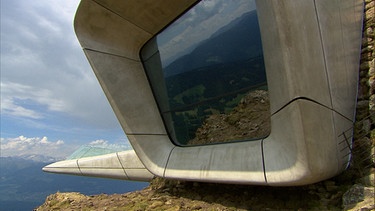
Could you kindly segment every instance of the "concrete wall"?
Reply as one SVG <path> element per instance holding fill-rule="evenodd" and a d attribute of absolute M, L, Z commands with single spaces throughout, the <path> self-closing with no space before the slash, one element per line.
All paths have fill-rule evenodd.
<path fill-rule="evenodd" d="M 143 45 L 176 17 L 189 7 L 195 1 L 180 1 L 173 4 L 163 1 L 143 5 L 136 1 L 98 1 L 82 0 L 80 7 L 75 19 L 76 34 L 111 105 L 140 160 L 150 172 L 158 176 L 169 178 L 215 182 L 280 185 L 297 185 L 308 184 L 332 177 L 344 170 L 349 159 L 345 134 L 353 123 L 355 106 L 359 58 L 360 48 L 360 22 L 362 15 L 362 0 L 328 1 L 259 0 L 257 4 L 264 54 L 271 105 L 271 133 L 267 138 L 251 142 L 233 143 L 183 148 L 172 144 L 164 127 L 138 54 Z"/>

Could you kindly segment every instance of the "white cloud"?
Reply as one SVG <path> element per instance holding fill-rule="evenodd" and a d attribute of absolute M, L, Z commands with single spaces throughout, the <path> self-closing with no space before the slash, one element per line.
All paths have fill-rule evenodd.
<path fill-rule="evenodd" d="M 55 111 L 62 112 L 90 126 L 106 128 L 118 128 L 118 123 L 108 102 L 87 61 L 75 35 L 73 27 L 73 19 L 79 0 L 31 1 L 23 0 L 5 1 L 1 3 L 1 97 L 2 113 L 17 117 L 24 117 L 34 119 L 43 119 L 47 111 Z"/>
<path fill-rule="evenodd" d="M 47 136 L 39 137 L 26 137 L 22 135 L 14 138 L 0 138 L 0 157 L 11 157 L 18 156 L 25 157 L 33 155 L 34 156 L 52 157 L 58 160 L 65 159 L 75 151 L 81 147 L 87 146 L 95 148 L 102 148 L 111 150 L 116 151 L 123 151 L 132 149 L 131 145 L 127 141 L 121 140 L 117 140 L 120 142 L 111 143 L 107 140 L 99 139 L 91 142 L 87 145 L 82 146 L 78 144 L 69 144 L 62 140 L 57 140 L 53 141 L 49 140 Z"/>
<path fill-rule="evenodd" d="M 40 106 L 44 106 L 48 109 L 52 111 L 63 111 L 65 106 L 64 101 L 56 98 L 52 91 L 46 89 L 42 89 L 38 87 L 9 82 L 1 82 L 0 86 L 1 90 L 1 113 L 4 115 L 10 115 L 14 116 L 30 118 L 35 119 L 39 119 L 43 118 L 43 114 L 40 111 L 26 107 L 28 103 L 26 102 L 34 102 Z"/>
<path fill-rule="evenodd" d="M 47 137 L 30 137 L 20 136 L 15 138 L 1 138 L 1 142 L 0 147 L 1 151 L 1 156 L 15 156 L 36 155 L 40 155 L 52 157 L 59 158 L 65 157 L 71 153 L 74 147 L 66 145 L 63 140 L 49 141 Z"/>
<path fill-rule="evenodd" d="M 209 11 L 213 10 L 216 5 L 216 1 L 214 0 L 203 0 L 202 2 L 202 6 L 205 10 Z"/>
<path fill-rule="evenodd" d="M 91 142 L 88 144 L 93 146 L 97 145 L 107 145 L 108 143 L 108 141 L 104 140 L 96 140 Z"/>
<path fill-rule="evenodd" d="M 108 141 L 100 139 L 101 140 L 96 140 L 89 143 L 89 146 L 96 147 L 111 149 L 118 151 L 120 151 L 129 150 L 133 148 L 128 143 L 126 144 L 125 142 L 120 144 L 121 143 L 109 143 Z"/>
<path fill-rule="evenodd" d="M 2 115 L 6 115 L 8 114 L 13 116 L 24 117 L 35 119 L 39 119 L 43 116 L 39 113 L 35 111 L 25 108 L 21 106 L 16 105 L 13 101 L 14 100 L 3 96 L 2 95 L 1 102 L 1 113 Z"/>

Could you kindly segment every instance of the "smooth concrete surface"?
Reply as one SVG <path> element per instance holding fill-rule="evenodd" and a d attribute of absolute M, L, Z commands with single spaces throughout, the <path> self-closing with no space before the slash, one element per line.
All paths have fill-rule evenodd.
<path fill-rule="evenodd" d="M 53 173 L 71 174 L 74 175 L 82 175 L 81 171 L 80 171 L 77 163 L 77 159 L 73 159 L 75 160 L 68 160 L 56 162 L 43 167 L 43 171 Z"/>
<path fill-rule="evenodd" d="M 171 153 L 176 146 L 172 144 L 172 143 L 167 135 L 127 135 L 128 138 L 134 149 L 137 149 L 137 155 L 139 156 L 146 168 L 156 175 L 163 178 L 165 173 L 167 164 L 169 160 Z"/>
<path fill-rule="evenodd" d="M 262 150 L 261 141 L 254 141 L 252 142 L 245 142 L 222 144 L 203 146 L 205 147 L 178 147 L 174 148 L 170 155 L 164 177 L 179 179 L 217 182 L 236 183 L 266 184 L 264 173 L 262 158 Z"/>
<path fill-rule="evenodd" d="M 166 134 L 166 132 L 148 81 L 144 71 L 141 63 L 119 56 L 99 52 L 90 50 L 85 50 L 86 55 L 89 60 L 98 79 L 102 86 L 102 87 L 126 134 Z"/>
<path fill-rule="evenodd" d="M 342 149 L 342 133 L 352 134 L 350 128 L 354 119 L 354 113 L 361 38 L 361 22 L 363 2 L 359 0 L 282 0 L 256 0 L 260 25 L 272 113 L 271 120 L 271 134 L 263 140 L 235 143 L 188 147 L 181 147 L 173 145 L 167 134 L 139 56 L 141 47 L 168 24 L 192 5 L 195 1 L 105 1 L 82 0 L 77 12 L 75 20 L 76 34 L 91 65 L 113 109 L 142 164 L 153 174 L 160 177 L 183 179 L 196 181 L 286 186 L 310 184 L 335 176 L 344 170 L 349 160 L 347 148 Z M 85 165 L 85 173 L 105 177 L 112 177 L 114 175 L 91 171 L 97 165 L 104 169 L 106 164 L 99 160 L 90 163 L 95 165 L 88 167 L 83 159 L 70 165 Z M 132 178 L 126 175 L 124 171 L 124 178 Z M 58 169 L 58 164 L 52 164 Z"/>
<path fill-rule="evenodd" d="M 329 1 L 315 1 L 316 7 L 317 18 L 319 25 L 321 40 L 321 44 L 324 54 L 324 58 L 332 103 L 332 109 L 353 121 L 355 116 L 355 104 L 352 102 L 356 100 L 359 73 L 352 70 L 358 70 L 358 62 L 360 57 L 361 49 L 362 34 L 357 32 L 362 31 L 362 24 L 363 8 L 363 1 L 351 1 L 331 0 Z"/>
<path fill-rule="evenodd" d="M 312 183 L 329 178 L 343 171 L 348 162 L 349 147 L 343 148 L 342 133 L 346 132 L 347 137 L 351 137 L 352 130 L 347 131 L 353 125 L 355 111 L 361 39 L 361 30 L 363 2 L 350 0 L 342 1 L 282 1 L 266 0 L 257 2 L 258 13 L 260 24 L 272 113 L 271 122 L 271 134 L 263 142 L 265 172 L 268 185 L 299 185 Z"/>
<path fill-rule="evenodd" d="M 148 32 L 140 28 L 116 14 L 116 13 L 103 7 L 94 1 L 88 0 L 84 0 L 79 4 L 80 9 L 87 12 L 77 12 L 75 19 L 81 21 L 75 21 L 75 30 L 81 44 L 86 49 L 91 49 L 105 53 L 116 55 L 134 60 L 138 60 L 138 49 L 143 46 L 145 40 L 149 39 L 153 35 Z"/>
<path fill-rule="evenodd" d="M 268 185 L 301 185 L 314 183 L 324 179 L 330 178 L 343 170 L 343 168 L 339 168 L 340 163 L 337 157 L 337 137 L 335 134 L 335 129 L 332 123 L 333 119 L 332 111 L 318 104 L 305 100 L 299 100 L 292 103 L 282 110 L 273 116 L 272 127 L 272 134 L 263 142 L 265 172 Z M 278 127 L 284 123 L 288 121 L 288 125 Z"/>
<path fill-rule="evenodd" d="M 86 157 L 77 159 L 61 161 L 59 162 L 53 163 L 44 167 L 42 171 L 53 173 L 68 174 L 72 174 L 81 176 L 102 177 L 116 179 L 130 180 L 143 181 L 150 181 L 154 176 L 144 166 L 141 162 L 138 157 L 132 149 L 128 151 L 118 152 L 109 154 L 90 157 Z"/>
<path fill-rule="evenodd" d="M 316 101 L 330 107 L 331 103 L 328 80 L 325 67 L 324 54 L 322 48 L 319 30 L 319 26 L 316 15 L 314 1 L 310 0 L 297 1 L 289 0 L 284 1 L 266 0 L 259 0 L 257 3 L 257 10 L 261 32 L 266 71 L 270 98 L 271 114 L 274 113 L 292 100 L 302 96 Z"/>

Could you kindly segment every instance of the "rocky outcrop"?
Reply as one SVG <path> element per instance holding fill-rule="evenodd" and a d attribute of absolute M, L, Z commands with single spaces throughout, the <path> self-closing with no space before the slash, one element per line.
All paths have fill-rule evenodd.
<path fill-rule="evenodd" d="M 343 196 L 343 209 L 346 210 L 375 210 L 374 197 L 375 196 L 374 187 L 365 187 L 361 184 L 354 184 Z"/>
<path fill-rule="evenodd" d="M 200 128 L 198 128 L 195 134 L 195 138 L 189 141 L 188 145 L 210 144 L 215 143 L 219 143 L 231 141 L 238 141 L 246 139 L 253 139 L 265 137 L 270 133 L 270 106 L 268 92 L 264 90 L 256 90 L 250 92 L 240 100 L 239 104 L 228 114 L 214 114 L 208 117 Z"/>
<path fill-rule="evenodd" d="M 130 193 L 109 195 L 103 194 L 92 196 L 87 196 L 77 193 L 57 193 L 49 196 L 44 204 L 35 210 L 41 211 L 54 210 L 270 210 L 341 210 L 343 195 L 348 186 L 341 186 L 337 181 L 331 180 L 312 185 L 300 187 L 271 187 L 236 185 L 230 185 L 206 183 L 188 182 L 168 180 L 157 178 L 152 181 L 149 187 L 143 190 Z M 360 192 L 355 190 L 346 195 L 347 202 L 346 206 L 353 209 L 353 204 L 365 198 L 364 194 L 357 197 L 355 193 L 358 192 L 363 193 L 361 188 Z M 372 208 L 367 204 L 361 207 Z"/>
<path fill-rule="evenodd" d="M 375 11 L 375 0 L 365 0 L 365 11 L 363 23 L 363 34 L 361 58 L 361 62 L 359 75 L 360 77 L 358 93 L 357 111 L 354 135 L 353 154 L 352 167 L 342 175 L 349 177 L 347 179 L 356 182 L 343 194 L 343 210 L 375 210 L 374 188 L 375 182 L 374 176 L 375 172 L 375 129 L 374 125 L 375 121 L 375 68 L 374 45 L 374 29 L 375 25 L 374 21 Z"/>
<path fill-rule="evenodd" d="M 270 210 L 343 210 L 374 210 L 373 199 L 374 189 L 360 185 L 356 185 L 350 188 L 350 184 L 343 184 L 338 178 L 307 186 L 299 187 L 269 187 L 238 185 L 231 185 L 176 181 L 157 178 L 152 181 L 149 187 L 139 191 L 123 194 L 85 196 L 78 193 L 57 193 L 47 197 L 46 202 L 36 210 L 40 211 L 55 210 Z"/>

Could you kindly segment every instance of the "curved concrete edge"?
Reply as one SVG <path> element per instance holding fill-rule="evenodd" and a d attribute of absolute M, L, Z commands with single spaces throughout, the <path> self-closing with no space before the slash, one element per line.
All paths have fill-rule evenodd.
<path fill-rule="evenodd" d="M 335 111 L 311 101 L 302 99 L 295 101 L 273 116 L 271 135 L 264 140 L 263 144 L 264 162 L 267 185 L 278 186 L 303 185 L 310 184 L 333 177 L 343 171 L 345 167 L 343 163 L 348 162 L 347 158 L 341 156 L 337 146 L 340 139 L 340 133 L 350 128 L 352 124 L 350 120 L 342 118 L 340 124 L 346 129 L 344 130 L 338 130 L 335 125 L 337 116 Z M 282 126 L 278 126 L 286 122 L 289 124 Z"/>
<path fill-rule="evenodd" d="M 309 98 L 327 106 L 331 107 L 331 99 L 329 87 L 329 79 L 326 74 L 324 55 L 322 48 L 319 25 L 314 4 L 315 1 L 308 0 L 296 1 L 289 0 L 285 1 L 269 0 L 256 0 L 258 17 L 261 34 L 262 42 L 269 93 L 271 109 L 271 114 L 275 113 L 285 105 L 296 98 L 301 97 Z"/>
<path fill-rule="evenodd" d="M 90 0 L 81 0 L 78 10 L 86 12 L 77 12 L 75 18 L 74 25 L 76 33 L 82 46 L 87 49 L 94 49 L 98 51 L 121 56 L 134 60 L 139 61 L 139 50 L 145 43 L 149 39 L 157 33 L 198 0 L 180 0 L 176 2 L 173 0 L 156 0 L 144 2 L 136 1 L 121 1 L 121 3 L 116 1 Z M 109 33 L 109 31 L 116 32 L 118 33 Z"/>
<path fill-rule="evenodd" d="M 42 168 L 43 171 L 46 172 L 52 173 L 67 174 L 83 176 L 78 166 L 77 161 L 76 159 L 72 160 L 68 160 L 56 162 L 48 165 Z"/>
<path fill-rule="evenodd" d="M 167 135 L 127 135 L 128 138 L 134 149 L 144 165 L 151 172 L 156 175 L 160 177 L 164 177 L 164 175 L 169 158 L 172 151 L 176 146 L 172 144 L 172 143 Z"/>
<path fill-rule="evenodd" d="M 141 62 L 137 62 L 123 57 L 90 50 L 84 50 L 85 53 L 90 62 L 95 73 L 122 127 L 126 134 L 166 134 L 166 132 L 149 84 L 146 76 L 143 70 Z"/>
<path fill-rule="evenodd" d="M 190 4 L 182 1 L 174 2 L 175 11 L 162 10 L 170 7 L 169 2 L 159 1 L 154 5 L 142 8 L 142 12 L 149 11 L 152 15 L 156 7 L 167 13 L 168 20 L 160 19 L 156 15 L 152 29 L 138 23 L 150 21 L 123 14 L 115 9 L 117 4 L 101 6 L 94 1 L 83 0 L 76 16 L 75 25 L 77 36 L 109 101 L 140 160 L 149 171 L 158 176 L 172 178 L 212 182 L 240 183 L 282 186 L 310 184 L 334 176 L 344 170 L 349 158 L 346 155 L 348 151 L 339 136 L 352 131 L 347 129 L 351 127 L 354 116 L 356 81 L 351 78 L 356 74 L 359 64 L 360 32 L 360 0 L 331 1 L 317 0 L 313 1 L 307 0 L 296 1 L 258 0 L 257 3 L 271 103 L 271 134 L 266 139 L 258 141 L 189 147 L 179 147 L 172 144 L 166 132 L 149 84 L 138 55 L 141 47 L 145 43 L 168 23 L 188 8 Z M 342 39 L 335 39 L 334 33 L 330 37 L 330 30 L 338 30 Z M 121 4 L 140 4 L 134 1 L 120 1 L 118 8 L 122 8 Z M 338 50 L 340 55 L 334 56 Z"/>
<path fill-rule="evenodd" d="M 51 173 L 66 174 L 70 174 L 82 176 L 101 177 L 116 179 L 128 180 L 145 181 L 149 181 L 155 176 L 148 171 L 140 161 L 138 157 L 133 150 L 120 152 L 97 156 L 81 158 L 80 159 L 60 161 L 55 163 L 50 164 L 44 167 L 43 171 Z"/>
<path fill-rule="evenodd" d="M 343 171 L 348 161 L 347 155 L 349 151 L 341 133 L 347 132 L 352 125 L 351 121 L 339 115 L 334 111 L 321 105 L 306 99 L 300 99 L 291 103 L 279 112 L 272 116 L 272 134 L 263 140 L 247 142 L 242 142 L 190 147 L 166 146 L 164 141 L 167 136 L 157 140 L 148 136 L 140 138 L 140 136 L 130 138 L 143 153 L 138 155 L 143 158 L 148 157 L 146 166 L 150 167 L 155 174 L 161 177 L 186 180 L 211 182 L 265 185 L 279 186 L 302 185 L 314 183 L 334 176 Z M 335 125 L 341 125 L 340 129 Z"/>
<path fill-rule="evenodd" d="M 213 145 L 189 147 L 177 147 L 172 150 L 168 160 L 165 172 L 164 177 L 178 179 L 210 182 L 248 184 L 267 184 L 264 175 L 262 152 L 262 140 L 247 142 L 230 143 L 218 145 Z"/>
<path fill-rule="evenodd" d="M 336 0 L 328 1 L 323 0 L 305 1 L 297 1 L 257 0 L 257 10 L 262 38 L 271 105 L 272 114 L 297 97 L 305 97 L 316 101 L 332 109 L 346 117 L 354 121 L 358 81 L 358 74 L 362 37 L 363 0 L 346 0 L 340 1 Z"/>

